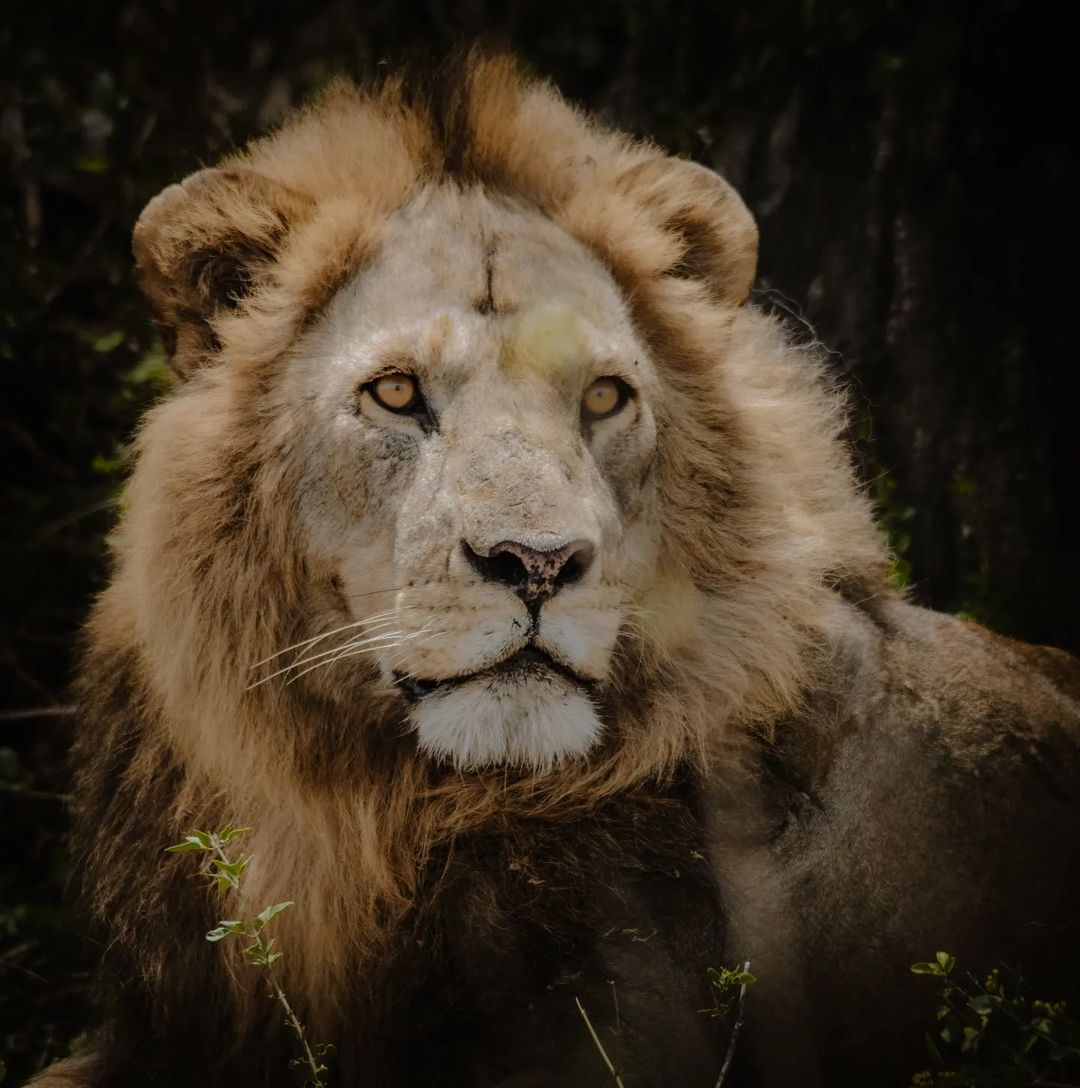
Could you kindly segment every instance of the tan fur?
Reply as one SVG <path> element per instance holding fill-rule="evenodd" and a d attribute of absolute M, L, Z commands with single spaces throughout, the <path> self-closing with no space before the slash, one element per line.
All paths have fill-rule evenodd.
<path fill-rule="evenodd" d="M 156 409 L 143 428 L 115 582 L 97 612 L 96 639 L 126 641 L 139 630 L 168 739 L 207 776 L 177 814 L 177 832 L 209 816 L 200 797 L 207 788 L 228 797 L 229 818 L 256 826 L 252 894 L 258 899 L 302 896 L 303 933 L 284 932 L 282 942 L 311 945 L 293 959 L 325 981 L 328 949 L 370 943 L 386 910 L 409 902 L 411 874 L 436 839 L 515 810 L 571 813 L 609 795 L 661 779 L 686 758 L 703 765 L 750 723 L 760 727 L 794 706 L 808 678 L 823 600 L 840 581 L 868 596 L 883 592 L 883 551 L 837 435 L 843 423 L 841 402 L 820 380 L 816 360 L 789 346 L 771 320 L 737 307 L 751 279 L 752 224 L 731 190 L 710 193 L 711 175 L 588 123 L 545 85 L 522 85 L 503 58 L 476 66 L 468 107 L 476 178 L 536 203 L 558 224 L 600 251 L 624 288 L 668 383 L 660 489 L 665 496 L 664 579 L 642 601 L 652 627 L 642 648 L 657 679 L 643 685 L 650 709 L 614 723 L 619 738 L 595 761 L 505 783 L 499 774 L 443 781 L 417 756 L 372 780 L 364 767 L 349 767 L 358 788 L 314 790 L 298 769 L 308 758 L 288 750 L 288 713 L 299 713 L 270 688 L 247 693 L 248 666 L 309 633 L 297 624 L 305 596 L 303 560 L 290 537 L 290 464 L 269 464 L 277 423 L 265 429 L 256 409 L 286 350 L 348 268 L 376 243 L 381 221 L 441 171 L 423 116 L 400 105 L 393 82 L 372 100 L 341 83 L 281 131 L 226 164 L 240 187 L 199 186 L 183 204 L 181 224 L 158 227 L 163 197 L 151 204 L 137 232 L 137 254 L 151 284 L 174 270 L 177 234 L 196 250 L 212 245 L 225 222 L 271 249 L 274 220 L 252 210 L 249 173 L 259 177 L 260 200 L 279 191 L 308 215 L 281 240 L 277 260 L 238 311 L 215 315 L 212 324 L 222 344 L 219 368 Z M 716 223 L 704 254 L 688 259 L 686 223 Z M 233 521 L 242 545 L 221 556 L 213 550 L 224 519 Z M 388 708 L 351 706 L 349 728 L 361 733 Z M 697 623 L 675 636 L 687 605 L 671 610 L 671 595 L 692 599 Z M 366 907 L 344 914 L 343 870 Z M 235 494 L 240 473 L 253 481 L 241 499 Z M 275 813 L 302 815 L 286 830 Z M 710 278 L 682 275 L 687 261 Z M 268 743 L 267 720 L 283 719 Z"/>
<path fill-rule="evenodd" d="M 521 80 L 511 59 L 471 60 L 457 106 L 461 140 L 448 150 L 425 103 L 392 80 L 371 95 L 339 82 L 278 132 L 151 201 L 135 232 L 135 250 L 143 285 L 160 320 L 176 334 L 175 369 L 187 379 L 148 415 L 139 435 L 112 580 L 91 621 L 84 683 L 89 692 L 126 656 L 133 661 L 141 730 L 123 788 L 138 791 L 167 765 L 182 767 L 164 819 L 168 837 L 226 822 L 252 826 L 248 891 L 252 902 L 297 901 L 276 922 L 287 987 L 315 1027 L 332 1023 L 345 991 L 380 954 L 415 897 L 418 874 L 436 846 L 474 828 L 501 826 L 524 814 L 568 821 L 619 795 L 655 791 L 681 767 L 720 777 L 734 772 L 743 738 L 794 712 L 817 675 L 837 589 L 860 601 L 886 594 L 884 550 L 842 444 L 843 403 L 812 354 L 790 345 L 774 321 L 743 305 L 754 274 L 756 230 L 738 195 L 708 171 L 601 127 L 568 106 L 549 85 Z M 341 622 L 332 569 L 301 538 L 307 468 L 297 444 L 306 404 L 285 395 L 291 373 L 341 291 L 375 259 L 396 213 L 430 191 L 493 194 L 532 209 L 599 260 L 622 293 L 632 327 L 657 367 L 655 486 L 660 546 L 656 575 L 638 584 L 603 691 L 604 740 L 595 752 L 544 771 L 449 771 L 401 740 L 401 702 L 366 664 L 252 688 L 251 665 Z M 106 881 L 90 907 L 116 931 L 136 940 L 142 919 Z M 102 837 L 86 867 L 103 872 L 125 864 L 123 845 Z M 236 1015 L 256 1018 L 254 993 L 235 982 Z M 340 479 L 339 491 L 363 493 L 364 481 Z M 141 967 L 151 978 L 170 969 L 152 959 Z"/>

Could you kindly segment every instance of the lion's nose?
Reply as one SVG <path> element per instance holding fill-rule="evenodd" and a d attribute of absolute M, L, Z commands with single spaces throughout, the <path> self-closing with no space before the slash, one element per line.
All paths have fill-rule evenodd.
<path fill-rule="evenodd" d="M 556 549 L 543 551 L 509 540 L 493 546 L 486 556 L 475 551 L 466 541 L 462 542 L 464 554 L 474 569 L 489 581 L 504 585 L 518 595 L 533 612 L 563 588 L 583 578 L 592 563 L 594 547 L 586 541 L 576 541 Z"/>

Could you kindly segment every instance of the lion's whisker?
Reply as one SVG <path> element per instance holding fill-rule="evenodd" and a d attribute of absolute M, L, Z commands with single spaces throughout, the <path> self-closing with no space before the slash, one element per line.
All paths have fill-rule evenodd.
<path fill-rule="evenodd" d="M 340 645 L 325 650 L 300 657 L 278 671 L 280 673 L 334 654 L 353 647 L 366 645 L 373 642 L 396 638 L 405 633 L 398 630 L 390 630 L 377 635 L 370 635 L 365 631 L 363 637 L 353 638 Z M 397 621 L 392 620 L 376 626 L 376 628 L 387 627 L 395 627 Z"/>
<path fill-rule="evenodd" d="M 433 619 L 423 627 L 411 634 L 399 637 L 398 641 L 385 644 L 382 640 L 397 637 L 401 634 L 378 636 L 379 645 L 358 647 L 349 652 L 339 647 L 333 655 L 324 660 L 318 661 L 290 678 L 286 683 L 291 684 L 301 677 L 316 669 L 330 666 L 347 657 L 356 656 L 395 649 L 418 638 L 429 631 Z M 290 671 L 286 669 L 280 671 Z"/>
<path fill-rule="evenodd" d="M 374 595 L 397 592 L 401 592 L 405 587 L 392 587 L 387 589 L 368 591 L 357 593 L 342 594 L 342 596 L 352 599 L 368 597 Z"/>
<path fill-rule="evenodd" d="M 325 639 L 357 627 L 374 625 L 376 621 L 393 616 L 403 610 L 395 607 L 352 622 L 292 644 L 249 666 L 249 671 L 257 668 L 292 650 L 300 649 L 317 643 Z"/>
<path fill-rule="evenodd" d="M 300 665 L 326 655 L 331 654 L 342 648 L 341 645 L 322 652 L 301 657 L 261 679 L 267 680 L 290 670 Z M 399 632 L 390 631 L 378 636 L 371 636 L 371 638 L 389 638 L 396 637 Z M 397 621 L 385 621 L 374 628 L 394 626 Z M 352 639 L 346 645 L 355 644 L 358 640 Z M 360 642 L 366 641 L 361 638 Z"/>
<path fill-rule="evenodd" d="M 372 653 L 401 645 L 400 643 L 393 643 L 388 647 L 383 645 L 360 648 L 348 653 L 341 653 L 326 660 L 318 661 L 292 676 L 285 682 L 290 685 L 305 675 L 317 669 L 329 667 L 345 657 L 358 656 Z"/>
<path fill-rule="evenodd" d="M 285 666 L 249 685 L 246 690 L 250 690 L 280 675 L 294 671 L 302 663 L 315 661 L 305 672 L 323 663 L 319 659 L 342 652 L 342 647 L 336 647 L 333 649 L 319 654 L 304 658 L 300 661 Z M 359 649 L 355 652 L 372 652 L 377 649 L 383 649 L 382 645 L 367 646 L 366 643 L 383 643 L 387 641 L 400 638 L 402 632 L 392 631 L 363 641 L 365 645 L 363 649 Z M 390 641 L 391 646 L 399 644 Z M 354 643 L 351 645 L 360 645 L 360 643 Z"/>

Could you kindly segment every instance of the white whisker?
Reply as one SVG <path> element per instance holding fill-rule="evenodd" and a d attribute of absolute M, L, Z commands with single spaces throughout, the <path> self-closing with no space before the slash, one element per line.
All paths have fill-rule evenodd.
<path fill-rule="evenodd" d="M 397 608 L 392 608 L 365 618 L 348 623 L 337 628 L 311 637 L 288 646 L 249 666 L 249 671 L 257 668 L 292 650 L 301 649 L 343 632 L 367 625 L 370 626 L 387 617 L 391 617 L 402 611 Z"/>
<path fill-rule="evenodd" d="M 291 684 L 304 675 L 316 669 L 332 665 L 346 657 L 357 656 L 370 653 L 395 649 L 418 638 L 427 631 L 429 627 L 436 620 L 431 620 L 428 625 L 409 635 L 399 637 L 398 641 L 383 645 L 382 640 L 397 637 L 393 635 L 378 636 L 381 644 L 372 646 L 366 646 L 347 652 L 339 648 L 336 654 L 309 666 L 290 678 L 286 683 Z"/>
<path fill-rule="evenodd" d="M 400 638 L 403 633 L 395 630 L 361 639 L 350 640 L 342 646 L 337 646 L 319 653 L 305 656 L 271 673 L 249 686 L 256 686 L 285 673 L 292 671 L 300 666 L 338 653 L 347 648 L 366 645 L 373 643 Z M 393 622 L 389 621 L 382 626 L 391 626 Z"/>

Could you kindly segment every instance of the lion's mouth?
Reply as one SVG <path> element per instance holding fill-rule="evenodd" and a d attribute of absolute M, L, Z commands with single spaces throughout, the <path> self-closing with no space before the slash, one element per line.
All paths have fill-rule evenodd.
<path fill-rule="evenodd" d="M 394 672 L 394 684 L 412 699 L 420 699 L 450 688 L 480 679 L 499 677 L 513 679 L 554 673 L 581 687 L 590 687 L 594 682 L 580 675 L 533 644 L 529 644 L 493 665 L 472 672 L 439 679 L 427 679 L 398 672 Z"/>

